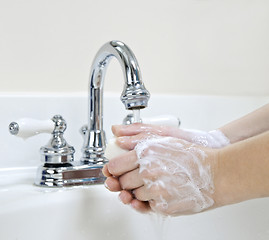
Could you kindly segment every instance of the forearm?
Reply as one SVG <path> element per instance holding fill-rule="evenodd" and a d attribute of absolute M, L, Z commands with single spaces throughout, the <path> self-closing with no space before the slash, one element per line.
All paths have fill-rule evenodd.
<path fill-rule="evenodd" d="M 229 142 L 234 143 L 248 138 L 259 134 L 269 130 L 269 104 L 266 105 L 249 114 L 226 125 L 218 129 L 231 141 Z"/>
<path fill-rule="evenodd" d="M 216 207 L 224 205 L 231 204 L 255 198 L 265 197 L 269 197 L 269 130 L 267 132 L 234 144 L 222 149 L 218 150 L 219 151 L 217 163 L 214 169 L 214 175 L 215 191 L 214 196 Z"/>

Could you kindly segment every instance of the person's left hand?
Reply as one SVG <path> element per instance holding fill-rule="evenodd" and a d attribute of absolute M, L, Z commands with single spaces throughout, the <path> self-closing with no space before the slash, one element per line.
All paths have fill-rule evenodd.
<path fill-rule="evenodd" d="M 157 136 L 149 132 L 140 134 L 130 137 L 121 137 L 118 145 L 130 150 L 130 151 L 123 154 L 110 160 L 108 164 L 104 166 L 103 172 L 107 179 L 105 183 L 108 189 L 112 191 L 121 191 L 120 196 L 121 201 L 126 204 L 130 204 L 137 210 L 143 212 L 147 212 L 151 210 L 166 215 L 173 215 L 188 214 L 202 211 L 212 206 L 214 203 L 213 197 L 214 187 L 212 173 L 212 167 L 215 162 L 215 151 L 211 149 L 205 149 L 201 147 L 177 138 Z"/>

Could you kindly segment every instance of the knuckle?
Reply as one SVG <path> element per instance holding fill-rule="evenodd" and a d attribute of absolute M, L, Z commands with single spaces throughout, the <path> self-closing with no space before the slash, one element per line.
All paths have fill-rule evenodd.
<path fill-rule="evenodd" d="M 143 201 L 141 194 L 141 191 L 138 189 L 134 190 L 132 192 L 136 199 L 142 201 Z"/>
<path fill-rule="evenodd" d="M 110 174 L 115 175 L 117 171 L 116 172 L 117 166 L 116 162 L 111 160 L 108 164 L 107 167 L 108 170 Z"/>
<path fill-rule="evenodd" d="M 153 176 L 152 175 L 152 171 L 151 173 L 148 169 L 144 169 L 141 173 L 140 171 L 140 174 L 143 179 L 147 179 L 152 180 Z"/>
<path fill-rule="evenodd" d="M 158 179 L 159 175 L 157 171 L 153 171 L 149 169 L 144 169 L 140 174 L 143 180 L 144 179 L 154 181 L 156 181 Z"/>
<path fill-rule="evenodd" d="M 126 188 L 127 190 L 127 184 L 125 180 L 124 176 L 120 176 L 122 177 L 119 177 L 119 183 L 121 187 L 121 189 L 125 190 Z"/>

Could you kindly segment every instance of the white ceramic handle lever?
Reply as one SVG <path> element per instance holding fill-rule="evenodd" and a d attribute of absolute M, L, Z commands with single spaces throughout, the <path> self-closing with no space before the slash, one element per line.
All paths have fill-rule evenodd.
<path fill-rule="evenodd" d="M 10 123 L 9 128 L 10 133 L 17 136 L 25 139 L 36 135 L 40 133 L 52 133 L 55 127 L 55 123 L 50 119 L 51 120 L 39 120 L 27 118 L 23 118 L 21 119 L 20 119 L 15 122 Z"/>

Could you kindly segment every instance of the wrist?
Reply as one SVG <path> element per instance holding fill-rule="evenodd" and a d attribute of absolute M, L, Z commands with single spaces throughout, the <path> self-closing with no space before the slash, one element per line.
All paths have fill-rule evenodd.
<path fill-rule="evenodd" d="M 229 146 L 218 150 L 213 173 L 214 189 L 215 189 L 213 198 L 215 202 L 215 206 L 217 207 L 240 202 L 251 199 L 269 196 L 269 164 L 268 160 L 269 152 L 269 132 L 231 145 Z"/>
<path fill-rule="evenodd" d="M 230 144 L 230 140 L 223 134 L 221 130 L 218 129 L 207 132 L 205 131 L 190 129 L 180 129 L 181 133 L 182 131 L 181 136 L 185 136 L 186 140 L 201 146 L 211 148 L 222 148 Z"/>
<path fill-rule="evenodd" d="M 211 196 L 214 202 L 213 206 L 211 207 L 214 208 L 219 207 L 225 205 L 226 205 L 227 200 L 223 199 L 223 189 L 226 188 L 226 180 L 225 182 L 223 175 L 222 177 L 224 171 L 221 169 L 220 164 L 221 149 L 212 149 L 206 148 L 206 153 L 207 157 L 206 160 L 207 163 L 210 167 L 214 190 Z"/>
<path fill-rule="evenodd" d="M 226 148 L 217 150 L 213 176 L 214 182 L 214 193 L 213 198 L 215 203 L 214 206 L 219 207 L 232 204 L 243 201 L 245 197 L 243 197 L 245 191 L 244 178 L 245 178 L 244 173 L 240 171 L 241 166 L 240 165 L 240 161 L 237 161 L 236 156 L 234 149 L 234 144 Z"/>

